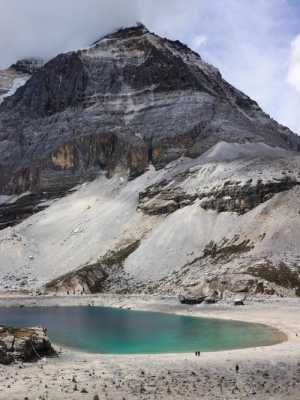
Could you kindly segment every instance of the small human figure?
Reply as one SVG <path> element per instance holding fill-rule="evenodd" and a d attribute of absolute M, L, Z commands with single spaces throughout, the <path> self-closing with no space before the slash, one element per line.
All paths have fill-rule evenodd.
<path fill-rule="evenodd" d="M 238 372 L 239 374 L 239 366 L 237 363 L 235 369 L 237 374 Z"/>
<path fill-rule="evenodd" d="M 225 378 L 223 377 L 221 377 L 219 384 L 220 389 L 220 393 L 223 394 L 223 383 Z"/>

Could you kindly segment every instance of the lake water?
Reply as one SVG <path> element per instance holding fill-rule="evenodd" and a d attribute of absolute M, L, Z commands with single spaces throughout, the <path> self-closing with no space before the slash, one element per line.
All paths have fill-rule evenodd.
<path fill-rule="evenodd" d="M 172 353 L 179 352 L 213 351 L 271 345 L 281 342 L 283 337 L 277 330 L 264 325 L 204 318 L 200 318 L 170 314 L 124 310 L 100 307 L 47 307 L 43 308 L 0 308 L 0 325 L 4 325 L 20 327 L 40 326 L 47 327 L 50 339 L 56 344 L 94 353 L 119 354 Z"/>

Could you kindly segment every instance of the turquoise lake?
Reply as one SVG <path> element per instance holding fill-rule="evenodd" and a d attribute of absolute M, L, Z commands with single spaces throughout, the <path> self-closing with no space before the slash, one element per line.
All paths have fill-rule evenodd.
<path fill-rule="evenodd" d="M 40 326 L 47 327 L 50 339 L 57 344 L 88 352 L 107 354 L 136 354 L 159 353 L 172 353 L 201 351 L 205 352 L 272 345 L 281 342 L 283 337 L 278 331 L 265 325 L 177 315 L 152 312 L 143 312 L 100 307 L 47 307 L 43 308 L 0 308 L 0 325 L 21 327 Z"/>

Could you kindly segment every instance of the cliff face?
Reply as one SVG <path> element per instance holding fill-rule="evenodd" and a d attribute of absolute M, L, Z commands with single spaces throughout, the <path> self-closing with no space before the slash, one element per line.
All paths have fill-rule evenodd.
<path fill-rule="evenodd" d="M 241 289 L 254 293 L 293 293 L 298 290 L 300 230 L 298 211 L 300 138 L 265 115 L 255 102 L 223 80 L 220 72 L 183 44 L 159 37 L 141 26 L 119 30 L 99 40 L 87 49 L 60 55 L 43 66 L 39 63 L 27 65 L 24 61 L 13 66 L 14 74 L 27 74 L 28 81 L 0 105 L 0 230 L 0 282 L 4 288 L 38 288 L 45 284 L 46 290 L 67 292 L 100 291 L 178 293 L 181 289 L 197 283 L 208 292 L 210 285 L 220 294 Z M 286 280 L 282 271 L 289 271 L 291 279 Z"/>

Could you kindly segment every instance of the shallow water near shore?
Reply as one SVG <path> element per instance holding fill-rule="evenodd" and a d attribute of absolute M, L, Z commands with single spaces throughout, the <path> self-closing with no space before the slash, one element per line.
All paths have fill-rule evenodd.
<path fill-rule="evenodd" d="M 205 352 L 274 345 L 284 340 L 284 335 L 276 329 L 265 325 L 226 320 L 194 317 L 171 314 L 114 309 L 114 308 L 78 306 L 79 307 L 44 307 L 22 308 L 0 308 L 0 325 L 21 327 L 40 326 L 47 327 L 50 339 L 57 344 L 88 352 L 107 354 L 145 354 L 190 352 L 201 351 Z"/>

